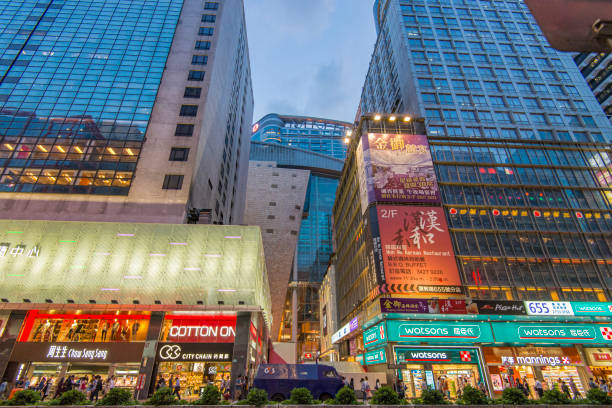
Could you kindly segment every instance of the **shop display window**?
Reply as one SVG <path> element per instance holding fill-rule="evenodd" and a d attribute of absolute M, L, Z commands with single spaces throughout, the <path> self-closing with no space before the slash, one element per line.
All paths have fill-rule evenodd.
<path fill-rule="evenodd" d="M 145 314 L 114 313 L 110 314 L 75 313 L 68 314 L 56 313 L 49 313 L 37 311 L 30 311 L 23 326 L 19 341 L 24 342 L 131 342 L 145 341 L 148 329 L 149 315 Z"/>
<path fill-rule="evenodd" d="M 163 362 L 159 364 L 157 380 L 157 385 L 162 378 L 166 385 L 176 381 L 176 377 L 180 379 L 181 389 L 181 398 L 189 400 L 198 398 L 204 387 L 208 384 L 212 384 L 222 390 L 222 381 L 230 379 L 232 363 L 228 362 Z"/>

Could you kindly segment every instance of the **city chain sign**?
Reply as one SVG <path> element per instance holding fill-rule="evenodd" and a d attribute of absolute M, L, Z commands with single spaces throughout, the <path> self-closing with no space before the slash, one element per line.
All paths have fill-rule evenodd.
<path fill-rule="evenodd" d="M 231 361 L 233 352 L 233 344 L 229 343 L 160 343 L 157 354 L 158 361 Z"/>

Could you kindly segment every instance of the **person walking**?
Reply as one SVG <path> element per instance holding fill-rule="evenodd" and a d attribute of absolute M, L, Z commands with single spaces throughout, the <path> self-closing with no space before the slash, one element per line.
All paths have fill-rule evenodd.
<path fill-rule="evenodd" d="M 8 388 L 8 382 L 5 380 L 0 383 L 0 399 L 5 399 L 6 397 L 7 392 Z"/>
<path fill-rule="evenodd" d="M 599 388 L 604 392 L 607 394 L 609 392 L 609 388 L 608 385 L 604 379 L 603 378 L 600 380 L 600 384 Z"/>
<path fill-rule="evenodd" d="M 354 390 L 355 389 L 354 386 L 354 379 L 355 378 L 351 377 L 350 382 L 349 384 L 350 388 Z"/>
<path fill-rule="evenodd" d="M 381 388 L 380 380 L 378 379 L 376 379 L 375 386 L 375 390 L 379 390 L 377 389 Z"/>
<path fill-rule="evenodd" d="M 538 399 L 542 398 L 544 391 L 542 383 L 539 379 L 536 379 L 535 383 L 534 388 L 538 397 Z"/>
<path fill-rule="evenodd" d="M 581 394 L 580 394 L 576 384 L 574 381 L 575 380 L 571 377 L 570 376 L 569 383 L 569 387 L 573 395 L 573 399 L 575 400 L 579 398 L 581 398 Z"/>
<path fill-rule="evenodd" d="M 92 390 L 90 394 L 90 401 L 92 401 L 95 399 L 96 403 L 97 402 L 99 397 L 99 392 L 102 391 L 103 387 L 101 376 L 97 375 L 94 382 L 92 386 Z"/>
<path fill-rule="evenodd" d="M 560 387 L 562 392 L 570 399 L 571 399 L 570 390 L 566 382 L 562 380 L 561 383 L 561 387 Z"/>
<path fill-rule="evenodd" d="M 41 401 L 44 401 L 45 399 L 48 395 L 50 393 L 52 381 L 52 377 L 48 378 L 44 386 L 41 390 Z"/>
<path fill-rule="evenodd" d="M 180 394 L 181 387 L 180 386 L 180 377 L 177 376 L 174 386 L 173 392 L 172 395 L 176 395 L 179 401 L 181 399 Z"/>
<path fill-rule="evenodd" d="M 59 381 L 56 387 L 55 392 L 53 398 L 54 399 L 55 399 L 62 394 L 61 393 L 64 391 L 64 383 L 68 380 L 66 380 L 62 377 Z"/>

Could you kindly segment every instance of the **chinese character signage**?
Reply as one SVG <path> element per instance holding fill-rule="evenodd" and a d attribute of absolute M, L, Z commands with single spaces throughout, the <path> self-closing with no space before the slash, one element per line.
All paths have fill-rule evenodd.
<path fill-rule="evenodd" d="M 461 299 L 417 299 L 395 298 L 381 298 L 380 301 L 381 313 L 403 313 L 426 314 L 467 314 L 466 309 L 465 300 Z"/>
<path fill-rule="evenodd" d="M 436 292 L 437 288 L 446 293 L 442 288 L 451 287 L 461 290 L 461 283 L 443 209 L 438 207 L 417 207 L 382 205 L 370 208 L 372 235 L 376 242 L 374 246 L 375 264 L 379 283 L 388 285 L 389 292 L 406 293 L 421 291 L 426 292 Z"/>
<path fill-rule="evenodd" d="M 477 364 L 478 362 L 477 351 L 474 349 L 450 348 L 418 348 L 395 347 L 396 362 L 409 364 L 420 363 L 434 363 L 438 362 L 460 364 L 470 363 Z"/>
<path fill-rule="evenodd" d="M 440 196 L 432 159 L 426 135 L 392 134 L 375 134 L 371 133 L 363 137 L 363 154 L 367 181 L 368 201 L 435 203 L 440 203 Z"/>
<path fill-rule="evenodd" d="M 363 333 L 364 347 L 369 348 L 381 344 L 385 343 L 387 341 L 386 328 L 384 321 L 364 331 Z"/>
<path fill-rule="evenodd" d="M 494 341 L 489 323 L 479 322 L 462 323 L 456 322 L 411 322 L 399 320 L 388 320 L 387 324 L 389 341 L 408 342 L 472 342 L 477 343 Z"/>
<path fill-rule="evenodd" d="M 132 343 L 106 343 L 94 342 L 86 343 L 64 342 L 17 342 L 14 347 L 11 356 L 11 360 L 20 361 L 59 362 L 102 362 L 109 363 L 140 362 L 142 355 L 144 346 L 144 342 Z"/>
<path fill-rule="evenodd" d="M 233 344 L 227 343 L 160 343 L 158 348 L 157 357 L 157 361 L 231 361 L 233 350 Z"/>
<path fill-rule="evenodd" d="M 532 323 L 515 323 L 509 322 L 499 323 L 495 322 L 491 325 L 497 342 L 539 343 L 552 343 L 556 344 L 567 343 L 572 344 L 605 343 L 612 343 L 612 325 L 595 325 L 583 324 L 567 325 Z"/>
<path fill-rule="evenodd" d="M 377 364 L 386 363 L 387 361 L 386 353 L 384 348 L 366 352 L 365 355 L 365 365 L 370 365 Z"/>
<path fill-rule="evenodd" d="M 574 315 L 572 307 L 570 302 L 537 301 L 536 301 L 526 301 L 525 304 L 526 310 L 528 315 L 542 315 L 565 316 L 572 316 Z"/>

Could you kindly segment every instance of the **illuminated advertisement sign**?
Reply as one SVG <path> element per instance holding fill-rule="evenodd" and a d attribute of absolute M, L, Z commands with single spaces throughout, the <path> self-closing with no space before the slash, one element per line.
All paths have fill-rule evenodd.
<path fill-rule="evenodd" d="M 556 324 L 546 325 L 535 323 L 515 323 L 509 322 L 499 323 L 495 322 L 491 323 L 496 340 L 500 342 L 539 343 L 568 343 L 572 344 L 599 343 L 612 343 L 612 326 L 579 324 L 573 325 L 560 325 Z"/>
<path fill-rule="evenodd" d="M 507 366 L 521 365 L 540 366 L 549 366 L 572 365 L 576 363 L 572 362 L 570 357 L 564 356 L 555 356 L 545 355 L 539 354 L 541 355 L 527 356 L 501 356 L 501 361 L 502 365 Z M 580 362 L 576 362 L 577 365 Z"/>
<path fill-rule="evenodd" d="M 233 350 L 233 344 L 225 343 L 160 343 L 157 354 L 158 361 L 231 361 Z"/>
<path fill-rule="evenodd" d="M 375 346 L 386 342 L 387 340 L 385 322 L 381 322 L 365 331 L 363 333 L 364 346 L 367 348 Z"/>
<path fill-rule="evenodd" d="M 358 328 L 358 319 L 357 317 L 353 319 L 348 323 L 342 327 L 342 328 L 332 335 L 332 344 L 336 343 L 344 337 L 354 331 Z"/>
<path fill-rule="evenodd" d="M 468 302 L 467 311 L 470 314 L 497 315 L 525 315 L 526 313 L 524 302 L 520 301 L 494 300 L 472 300 Z"/>
<path fill-rule="evenodd" d="M 375 364 L 386 363 L 387 361 L 386 352 L 384 348 L 366 352 L 365 355 L 364 359 L 365 361 L 365 365 L 371 365 Z"/>
<path fill-rule="evenodd" d="M 381 313 L 403 313 L 426 314 L 467 314 L 465 300 L 461 299 L 418 299 L 396 298 L 381 298 L 380 303 Z"/>
<path fill-rule="evenodd" d="M 537 301 L 525 301 L 525 307 L 528 315 L 541 315 L 564 316 L 573 316 L 574 314 L 572 307 L 570 302 Z"/>
<path fill-rule="evenodd" d="M 475 350 L 455 348 L 444 349 L 442 348 L 413 348 L 395 347 L 396 363 L 404 363 L 408 364 L 428 362 L 452 363 L 457 364 L 471 363 L 478 364 L 477 354 Z"/>
<path fill-rule="evenodd" d="M 364 163 L 366 172 L 368 196 L 369 201 L 436 203 L 440 203 L 440 196 L 436 177 L 426 135 L 396 134 L 381 134 L 369 133 L 362 138 Z"/>
<path fill-rule="evenodd" d="M 192 342 L 215 343 L 233 343 L 235 338 L 236 316 L 202 316 L 180 315 L 167 315 L 163 327 L 162 341 L 173 342 Z"/>
<path fill-rule="evenodd" d="M 489 324 L 480 322 L 467 323 L 449 322 L 410 322 L 398 320 L 389 320 L 387 323 L 389 341 L 406 342 L 424 341 L 431 342 L 492 342 L 493 338 Z"/>
<path fill-rule="evenodd" d="M 144 342 L 134 343 L 101 343 L 97 342 L 91 343 L 61 342 L 43 342 L 39 343 L 29 342 L 17 342 L 14 347 L 11 356 L 11 360 L 16 361 L 63 362 L 108 362 L 112 363 L 127 362 L 140 362 L 144 347 Z"/>
<path fill-rule="evenodd" d="M 599 316 L 612 316 L 612 303 L 606 302 L 571 302 L 571 306 L 575 315 L 578 316 L 584 315 Z"/>
<path fill-rule="evenodd" d="M 417 207 L 380 205 L 370 208 L 374 255 L 378 281 L 382 284 L 386 284 L 389 292 L 407 293 L 420 291 L 431 292 L 438 288 L 445 293 L 447 287 L 457 288 L 461 292 L 461 282 L 443 209 L 438 207 Z"/>

